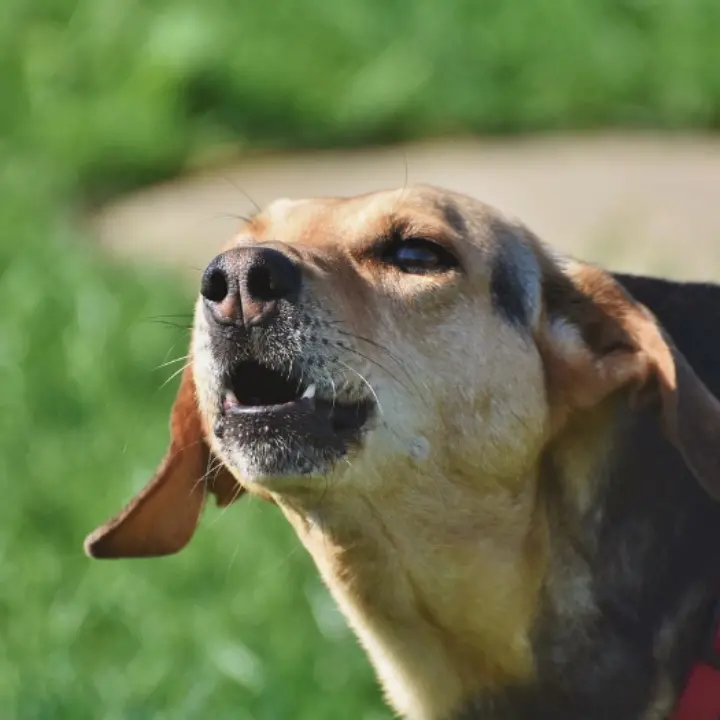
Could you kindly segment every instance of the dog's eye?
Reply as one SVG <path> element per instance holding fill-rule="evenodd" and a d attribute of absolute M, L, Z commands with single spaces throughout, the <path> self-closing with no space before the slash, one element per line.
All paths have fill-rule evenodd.
<path fill-rule="evenodd" d="M 439 273 L 458 266 L 458 261 L 447 249 L 435 242 L 422 238 L 413 238 L 393 243 L 383 252 L 383 261 L 394 266 L 406 273 L 417 274 Z"/>

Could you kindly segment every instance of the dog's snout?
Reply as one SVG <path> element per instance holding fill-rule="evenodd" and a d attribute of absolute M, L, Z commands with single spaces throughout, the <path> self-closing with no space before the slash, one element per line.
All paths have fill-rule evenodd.
<path fill-rule="evenodd" d="M 200 292 L 211 309 L 213 316 L 218 322 L 243 324 L 247 327 L 264 324 L 276 314 L 279 302 L 283 300 L 294 303 L 299 296 L 302 278 L 298 265 L 284 253 L 274 248 L 259 246 L 246 246 L 234 248 L 216 257 L 208 266 L 203 274 Z"/>

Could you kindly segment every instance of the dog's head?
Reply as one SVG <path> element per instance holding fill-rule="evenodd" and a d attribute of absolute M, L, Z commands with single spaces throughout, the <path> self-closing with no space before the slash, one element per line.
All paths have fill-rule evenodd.
<path fill-rule="evenodd" d="M 245 225 L 230 248 L 214 259 L 205 271 L 197 304 L 191 352 L 192 368 L 184 374 L 173 411 L 171 448 L 152 484 L 120 515 L 88 538 L 87 551 L 98 558 L 166 554 L 179 550 L 191 537 L 207 491 L 227 505 L 245 489 L 267 498 L 350 492 L 378 498 L 400 493 L 410 504 L 459 493 L 495 493 L 499 487 L 520 492 L 549 442 L 563 432 L 576 414 L 590 412 L 629 392 L 636 403 L 655 402 L 670 436 L 704 487 L 718 495 L 719 406 L 674 348 L 648 310 L 634 301 L 610 276 L 597 268 L 556 258 L 522 226 L 475 200 L 431 188 L 421 187 L 351 198 L 275 202 Z"/>

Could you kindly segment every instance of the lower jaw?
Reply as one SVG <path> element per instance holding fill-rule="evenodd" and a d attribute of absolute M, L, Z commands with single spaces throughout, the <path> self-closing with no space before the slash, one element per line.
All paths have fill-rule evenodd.
<path fill-rule="evenodd" d="M 304 399 L 279 406 L 225 407 L 215 422 L 214 433 L 218 441 L 241 457 L 251 473 L 263 477 L 322 474 L 359 444 L 365 432 L 372 409 L 368 403 L 361 403 L 356 406 L 335 406 L 328 402 Z"/>
<path fill-rule="evenodd" d="M 265 486 L 278 484 L 282 486 L 299 481 L 304 485 L 316 478 L 330 473 L 337 464 L 346 461 L 348 455 L 360 446 L 363 431 L 342 434 L 328 432 L 326 427 L 298 426 L 291 428 L 281 422 L 266 422 L 258 415 L 248 423 L 246 417 L 239 423 L 235 417 L 215 429 L 225 461 L 237 469 L 247 482 Z"/>
<path fill-rule="evenodd" d="M 276 406 L 244 406 L 237 402 L 229 402 L 225 397 L 213 424 L 214 444 L 224 462 L 236 471 L 250 492 L 288 494 L 301 490 L 305 493 L 327 486 L 327 477 L 339 463 L 346 463 L 348 455 L 354 453 L 364 438 L 372 411 L 370 404 L 360 404 L 356 407 L 336 406 L 329 402 L 313 398 L 306 398 Z"/>

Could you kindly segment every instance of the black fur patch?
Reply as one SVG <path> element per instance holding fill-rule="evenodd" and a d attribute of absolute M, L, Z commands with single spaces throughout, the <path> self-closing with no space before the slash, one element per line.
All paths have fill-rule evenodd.
<path fill-rule="evenodd" d="M 524 286 L 514 267 L 502 250 L 494 260 L 491 277 L 491 296 L 493 308 L 514 325 L 521 328 L 528 328 L 530 321 L 529 317 L 528 302 Z"/>

